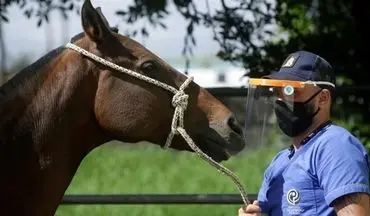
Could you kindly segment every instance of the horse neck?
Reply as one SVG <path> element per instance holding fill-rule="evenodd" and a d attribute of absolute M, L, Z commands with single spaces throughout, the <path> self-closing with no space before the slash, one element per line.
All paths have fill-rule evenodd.
<path fill-rule="evenodd" d="M 76 54 L 73 60 L 64 56 L 68 54 L 58 53 L 54 58 L 37 69 L 32 65 L 19 73 L 0 89 L 3 94 L 0 98 L 0 168 L 2 172 L 2 178 L 0 178 L 0 184 L 6 187 L 0 187 L 0 214 L 4 215 L 6 209 L 22 215 L 27 211 L 27 215 L 47 215 L 54 211 L 73 177 L 84 156 L 94 147 L 105 141 L 104 137 L 95 120 L 93 110 L 94 98 L 97 86 L 97 77 L 88 73 L 88 63 Z M 51 205 L 40 205 L 40 203 L 51 203 Z M 85 75 L 81 71 L 87 71 Z M 70 62 L 66 62 L 68 58 Z"/>

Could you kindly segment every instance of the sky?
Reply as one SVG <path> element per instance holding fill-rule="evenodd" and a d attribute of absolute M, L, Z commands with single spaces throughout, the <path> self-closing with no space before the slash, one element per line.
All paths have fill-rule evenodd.
<path fill-rule="evenodd" d="M 32 61 L 39 58 L 49 50 L 63 44 L 65 39 L 69 39 L 74 35 L 82 31 L 80 17 L 74 12 L 69 15 L 67 32 L 62 32 L 60 27 L 63 25 L 62 18 L 58 12 L 52 13 L 49 26 L 43 25 L 37 29 L 37 19 L 32 19 L 28 20 L 17 6 L 14 5 L 8 9 L 8 16 L 10 22 L 4 24 L 4 33 L 6 48 L 8 56 L 8 61 L 25 54 L 30 55 Z M 181 56 L 181 52 L 183 48 L 183 38 L 185 34 L 185 27 L 186 23 L 182 17 L 175 11 L 173 6 L 171 6 L 171 14 L 165 21 L 168 28 L 166 30 L 159 28 L 150 32 L 150 37 L 144 41 L 139 37 L 135 39 L 144 44 L 151 51 L 162 57 Z M 100 6 L 104 14 L 112 26 L 118 25 L 121 32 L 128 28 L 140 27 L 140 23 L 132 26 L 126 26 L 115 13 L 118 8 L 124 8 L 132 2 L 132 0 L 91 0 L 94 7 Z M 212 31 L 203 27 L 197 27 L 195 35 L 198 47 L 194 48 L 194 53 L 201 54 L 211 54 L 216 52 L 219 48 L 218 44 L 212 40 Z M 46 47 L 46 38 L 52 38 L 50 42 L 50 47 Z M 52 33 L 53 37 L 46 37 Z M 204 3 L 206 1 L 199 1 L 200 4 Z M 216 3 L 211 7 L 217 7 Z M 81 6 L 83 1 L 79 1 Z"/>

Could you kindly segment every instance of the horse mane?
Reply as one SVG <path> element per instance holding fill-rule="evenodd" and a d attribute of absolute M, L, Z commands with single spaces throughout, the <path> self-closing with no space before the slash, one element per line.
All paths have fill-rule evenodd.
<path fill-rule="evenodd" d="M 14 75 L 11 79 L 4 83 L 0 88 L 0 100 L 5 99 L 8 93 L 12 90 L 19 87 L 20 86 L 26 82 L 24 81 L 30 80 L 33 76 L 37 74 L 36 72 L 43 66 L 49 62 L 57 56 L 65 49 L 64 46 L 60 46 L 50 51 L 46 54 L 37 60 L 33 63 L 27 66 Z"/>
<path fill-rule="evenodd" d="M 46 64 L 48 63 L 62 52 L 65 48 L 64 46 L 60 46 L 50 51 L 40 58 L 33 63 L 27 66 L 21 70 L 17 73 L 10 79 L 1 86 L 0 87 L 0 102 L 4 100 L 7 96 L 13 89 L 18 88 L 27 81 L 31 80 L 37 73 L 36 72 Z M 72 37 L 71 42 L 75 42 L 81 38 L 85 35 L 84 32 L 82 32 Z"/>
<path fill-rule="evenodd" d="M 65 48 L 64 46 L 60 46 L 50 51 L 40 58 L 33 63 L 27 66 L 21 70 L 17 73 L 10 79 L 1 86 L 0 87 L 0 102 L 2 102 L 7 96 L 10 91 L 16 88 L 17 88 L 23 84 L 27 81 L 31 80 L 33 76 L 35 76 L 37 71 L 61 53 Z M 70 41 L 72 43 L 84 37 L 86 33 L 82 32 L 81 32 L 72 37 Z M 118 28 L 116 27 L 110 27 L 112 31 L 118 33 Z"/>
<path fill-rule="evenodd" d="M 79 33 L 72 37 L 70 41 L 72 43 L 80 39 L 86 35 L 84 34 L 86 33 L 82 32 L 80 33 Z"/>

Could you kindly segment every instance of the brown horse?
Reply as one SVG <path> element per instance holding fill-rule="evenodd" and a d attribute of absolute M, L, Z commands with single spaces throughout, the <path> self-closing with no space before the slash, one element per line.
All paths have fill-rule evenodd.
<path fill-rule="evenodd" d="M 173 94 L 155 85 L 110 68 L 64 46 L 54 50 L 23 70 L 0 88 L 0 167 L 1 171 L 0 182 L 0 215 L 35 216 L 49 216 L 54 214 L 80 163 L 91 150 L 111 140 L 135 143 L 145 140 L 163 146 L 171 129 L 171 122 L 174 111 L 172 100 Z M 112 29 L 100 11 L 92 6 L 90 0 L 85 0 L 81 12 L 82 25 L 84 32 L 73 38 L 72 43 L 106 60 L 164 83 L 178 89 L 187 78 L 134 40 L 118 34 L 117 30 Z M 245 145 L 241 129 L 230 110 L 204 89 L 192 81 L 184 91 L 190 97 L 184 118 L 186 131 L 203 151 L 217 161 L 223 161 L 241 151 Z M 170 147 L 177 150 L 192 151 L 181 136 L 175 136 Z"/>

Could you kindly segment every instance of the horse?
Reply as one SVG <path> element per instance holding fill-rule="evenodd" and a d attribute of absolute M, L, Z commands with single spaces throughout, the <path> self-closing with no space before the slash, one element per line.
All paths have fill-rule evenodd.
<path fill-rule="evenodd" d="M 0 87 L 0 212 L 2 216 L 12 215 L 23 216 L 49 216 L 54 215 L 74 175 L 85 156 L 95 148 L 113 140 L 131 143 L 146 141 L 163 148 L 170 140 L 169 148 L 180 151 L 194 152 L 183 138 L 174 132 L 173 113 L 184 114 L 175 119 L 183 123 L 183 128 L 202 151 L 217 162 L 225 161 L 242 151 L 245 146 L 243 131 L 232 112 L 215 97 L 184 74 L 176 70 L 158 56 L 154 54 L 138 42 L 126 36 L 119 34 L 117 29 L 111 27 L 99 7 L 95 9 L 89 0 L 84 0 L 81 10 L 81 22 L 83 31 L 72 38 L 70 44 L 107 62 L 134 72 L 143 79 L 133 76 L 78 52 L 70 46 L 61 46 L 53 50 L 22 70 Z M 175 93 L 167 89 L 180 89 Z"/>

